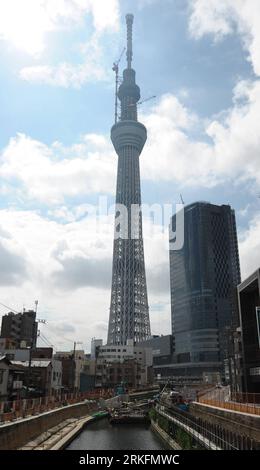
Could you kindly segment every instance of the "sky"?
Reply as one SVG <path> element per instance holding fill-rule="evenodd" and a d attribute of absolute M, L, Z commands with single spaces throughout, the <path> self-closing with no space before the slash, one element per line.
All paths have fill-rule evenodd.
<path fill-rule="evenodd" d="M 155 220 L 144 213 L 144 245 L 152 334 L 170 334 L 170 304 L 167 226 L 181 194 L 186 204 L 202 200 L 218 204 L 230 204 L 236 211 L 242 279 L 260 267 L 260 0 L 135 0 L 2 0 L 0 5 L 0 279 L 0 316 L 8 312 L 1 303 L 18 310 L 34 307 L 34 301 L 38 300 L 38 318 L 46 320 L 46 324 L 40 324 L 39 345 L 53 344 L 56 350 L 71 350 L 75 340 L 82 349 L 89 350 L 92 337 L 106 339 L 109 314 L 113 239 L 113 207 L 116 184 L 117 157 L 110 141 L 110 129 L 114 121 L 114 76 L 111 65 L 118 59 L 125 44 L 125 13 L 134 13 L 134 52 L 133 63 L 143 99 L 157 96 L 139 105 L 139 119 L 148 129 L 148 139 L 140 159 L 143 204 L 167 206 L 163 217 Z M 125 54 L 120 63 L 121 74 L 126 65 Z"/>

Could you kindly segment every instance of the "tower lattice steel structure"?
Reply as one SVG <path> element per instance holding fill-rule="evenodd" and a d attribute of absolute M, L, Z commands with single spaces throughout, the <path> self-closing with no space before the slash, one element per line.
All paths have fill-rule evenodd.
<path fill-rule="evenodd" d="M 127 31 L 127 67 L 123 73 L 123 80 L 118 91 L 118 97 L 121 103 L 121 116 L 120 121 L 115 123 L 111 130 L 111 139 L 118 156 L 115 228 L 110 315 L 108 335 L 108 344 L 126 344 L 128 339 L 133 339 L 135 343 L 148 339 L 150 335 L 150 327 L 144 257 L 142 229 L 141 196 L 139 158 L 147 138 L 146 127 L 137 121 L 137 104 L 140 99 L 140 90 L 135 81 L 135 71 L 131 68 L 132 58 L 132 37 L 133 15 L 129 13 L 126 17 Z"/>

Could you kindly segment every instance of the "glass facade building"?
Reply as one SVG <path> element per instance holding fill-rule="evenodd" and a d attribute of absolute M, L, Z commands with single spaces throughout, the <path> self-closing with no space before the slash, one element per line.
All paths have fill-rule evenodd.
<path fill-rule="evenodd" d="M 239 311 L 242 340 L 242 354 L 243 360 L 242 387 L 242 391 L 246 393 L 255 393 L 260 394 L 260 268 L 238 286 Z"/>
<path fill-rule="evenodd" d="M 184 207 L 184 244 L 182 249 L 174 251 L 170 249 L 171 308 L 172 316 L 172 332 L 175 341 L 174 368 L 177 375 L 201 376 L 205 371 L 218 371 L 223 372 L 224 359 L 228 349 L 227 340 L 227 330 L 238 325 L 238 316 L 236 288 L 240 281 L 240 270 L 236 227 L 235 214 L 229 205 L 216 206 L 206 202 L 197 202 Z M 176 214 L 171 219 L 171 233 L 176 232 Z"/>

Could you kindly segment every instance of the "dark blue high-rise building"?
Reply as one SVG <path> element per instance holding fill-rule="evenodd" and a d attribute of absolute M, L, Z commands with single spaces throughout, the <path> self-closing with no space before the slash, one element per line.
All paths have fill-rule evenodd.
<path fill-rule="evenodd" d="M 224 361 L 228 354 L 227 332 L 238 325 L 238 315 L 236 291 L 236 287 L 240 282 L 240 269 L 235 214 L 229 205 L 218 206 L 205 202 L 197 202 L 184 207 L 184 241 L 183 248 L 176 251 L 170 250 L 171 305 L 172 317 L 172 331 L 175 342 L 174 365 L 174 375 L 181 375 L 200 376 L 205 372 L 223 372 Z M 175 232 L 176 224 L 176 214 L 171 219 L 172 228 Z"/>

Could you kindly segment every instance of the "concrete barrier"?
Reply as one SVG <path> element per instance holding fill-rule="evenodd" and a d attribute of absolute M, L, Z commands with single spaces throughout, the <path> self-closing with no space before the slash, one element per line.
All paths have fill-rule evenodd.
<path fill-rule="evenodd" d="M 97 405 L 83 402 L 67 406 L 61 408 L 46 412 L 37 416 L 33 416 L 17 421 L 0 426 L 0 450 L 15 450 L 25 445 L 25 444 L 50 428 L 69 418 L 77 418 L 86 416 L 97 409 Z"/>

